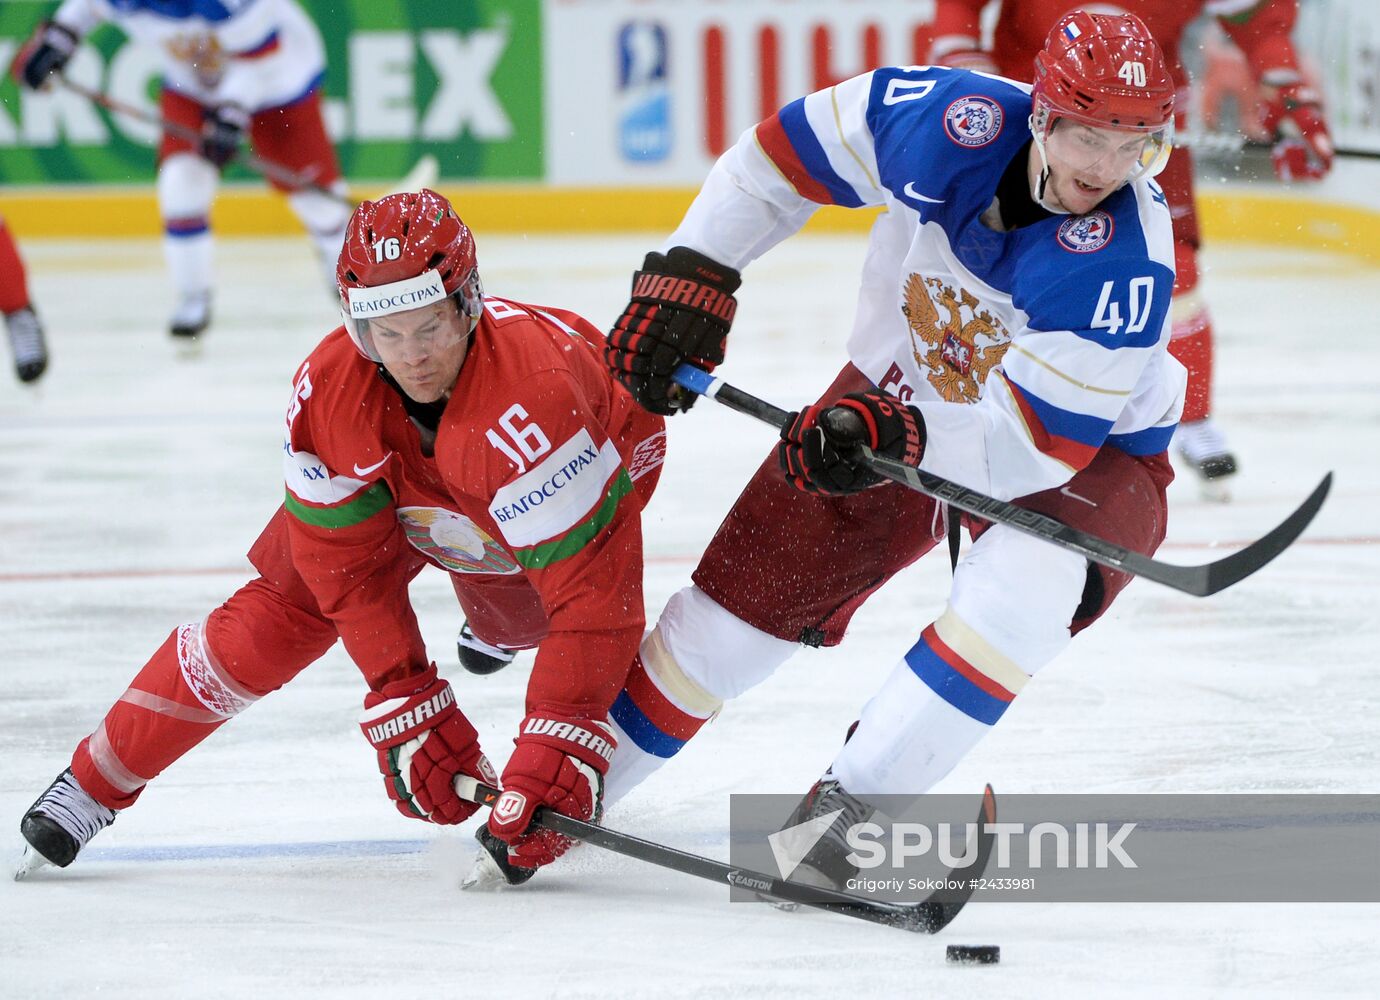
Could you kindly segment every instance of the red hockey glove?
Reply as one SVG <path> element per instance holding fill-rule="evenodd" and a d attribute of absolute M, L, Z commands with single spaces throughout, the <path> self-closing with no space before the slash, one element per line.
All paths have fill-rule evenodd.
<path fill-rule="evenodd" d="M 855 493 L 881 482 L 883 478 L 859 461 L 858 445 L 866 445 L 878 454 L 918 467 L 926 442 L 925 424 L 918 410 L 879 390 L 848 394 L 829 406 L 815 404 L 793 415 L 778 447 L 778 460 L 788 482 L 801 492 L 839 495 Z"/>
<path fill-rule="evenodd" d="M 1262 117 L 1262 125 L 1276 140 L 1272 152 L 1272 162 L 1277 176 L 1285 181 L 1322 179 L 1330 170 L 1334 156 L 1334 149 L 1317 93 L 1295 77 L 1293 81 L 1281 86 L 1264 88 L 1274 95 L 1267 101 Z"/>
<path fill-rule="evenodd" d="M 244 133 L 250 122 L 249 114 L 242 108 L 233 104 L 223 104 L 206 111 L 203 123 L 199 154 L 217 167 L 223 167 L 237 155 Z"/>
<path fill-rule="evenodd" d="M 624 384 L 637 402 L 647 410 L 665 416 L 691 407 L 697 397 L 694 393 L 681 392 L 669 376 L 682 363 L 689 362 L 708 371 L 724 360 L 726 339 L 737 307 L 733 294 L 742 282 L 738 272 L 686 247 L 674 247 L 667 254 L 649 253 L 633 278 L 631 298 L 609 335 L 604 359 L 615 378 Z"/>
<path fill-rule="evenodd" d="M 50 75 L 62 72 L 74 53 L 79 40 L 71 30 L 53 21 L 45 21 L 38 25 L 31 36 L 20 49 L 11 65 L 11 74 L 16 81 L 36 91 L 45 85 Z"/>
<path fill-rule="evenodd" d="M 458 824 L 476 812 L 477 805 L 461 799 L 452 787 L 456 776 L 467 775 L 491 785 L 497 784 L 494 770 L 478 745 L 477 732 L 456 705 L 450 684 L 439 678 L 434 663 L 426 672 L 385 685 L 381 691 L 367 693 L 360 724 L 365 736 L 376 750 L 387 793 L 402 815 L 441 824 Z"/>
<path fill-rule="evenodd" d="M 562 814 L 588 821 L 598 820 L 604 781 L 617 742 L 607 722 L 538 711 L 527 716 L 515 741 L 516 747 L 502 775 L 503 794 L 494 803 L 488 823 L 489 831 L 509 846 L 509 864 L 530 870 L 551 863 L 570 847 L 571 839 L 543 828 L 528 829 L 536 807 L 546 806 Z"/>

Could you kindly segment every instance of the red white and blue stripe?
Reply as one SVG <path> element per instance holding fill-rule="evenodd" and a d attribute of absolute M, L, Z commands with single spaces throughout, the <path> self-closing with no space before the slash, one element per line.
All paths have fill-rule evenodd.
<path fill-rule="evenodd" d="M 682 708 L 661 687 L 645 667 L 643 659 L 639 654 L 630 672 L 624 688 L 617 696 L 609 716 L 625 736 L 643 752 L 661 758 L 673 757 L 714 714 L 697 715 Z"/>
<path fill-rule="evenodd" d="M 859 207 L 864 203 L 852 186 L 836 172 L 807 117 L 804 98 L 791 103 L 756 127 L 756 138 L 763 151 L 800 196 L 818 204 Z"/>
<path fill-rule="evenodd" d="M 1059 407 L 1040 398 L 1017 383 L 1008 375 L 1003 374 L 1033 443 L 1038 450 L 1073 470 L 1081 470 L 1089 464 L 1106 439 L 1113 425 L 1113 421 Z"/>
<path fill-rule="evenodd" d="M 913 673 L 942 699 L 968 716 L 988 725 L 994 725 L 1014 699 L 1015 693 L 991 677 L 953 649 L 940 638 L 935 626 L 931 624 L 924 631 L 919 640 L 905 656 L 905 661 Z"/>

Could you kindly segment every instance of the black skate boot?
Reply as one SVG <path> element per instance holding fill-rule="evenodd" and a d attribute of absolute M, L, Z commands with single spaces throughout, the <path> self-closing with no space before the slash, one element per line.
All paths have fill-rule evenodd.
<path fill-rule="evenodd" d="M 475 837 L 482 849 L 460 887 L 465 890 L 490 890 L 504 885 L 515 886 L 523 884 L 536 874 L 538 869 L 521 867 L 511 864 L 508 857 L 508 845 L 493 835 L 489 830 L 487 824 L 483 824 L 476 830 Z"/>
<path fill-rule="evenodd" d="M 848 793 L 835 778 L 826 773 L 802 799 L 781 829 L 787 838 L 778 841 L 786 855 L 793 855 L 788 831 L 803 827 L 799 834 L 803 844 L 811 838 L 817 838 L 787 877 L 790 881 L 846 892 L 848 881 L 858 875 L 859 869 L 846 859 L 853 849 L 846 842 L 846 833 L 853 825 L 867 821 L 876 811 L 874 807 Z M 812 822 L 830 814 L 837 814 L 822 835 Z M 794 909 L 796 904 L 778 904 L 784 909 Z"/>
<path fill-rule="evenodd" d="M 33 383 L 41 377 L 48 366 L 49 358 L 43 328 L 33 309 L 27 307 L 5 315 L 5 319 L 17 376 L 24 383 Z"/>
<path fill-rule="evenodd" d="M 27 843 L 23 859 L 14 877 L 19 880 L 45 863 L 60 867 L 68 867 L 94 835 L 115 821 L 116 813 L 93 799 L 77 782 L 69 768 L 60 774 L 23 816 L 19 830 Z"/>
<path fill-rule="evenodd" d="M 182 295 L 169 322 L 169 333 L 174 339 L 184 342 L 194 342 L 209 326 L 211 319 L 211 292 L 199 292 Z"/>
<path fill-rule="evenodd" d="M 457 651 L 459 662 L 468 672 L 479 675 L 485 675 L 495 673 L 512 662 L 516 656 L 516 652 L 491 645 L 476 637 L 466 621 L 462 626 L 457 641 Z"/>
<path fill-rule="evenodd" d="M 1231 481 L 1238 471 L 1238 463 L 1217 426 L 1210 417 L 1198 421 L 1180 424 L 1173 438 L 1173 444 L 1184 460 L 1192 466 L 1199 479 L 1200 494 L 1203 499 L 1215 502 L 1226 502 L 1230 500 Z"/>

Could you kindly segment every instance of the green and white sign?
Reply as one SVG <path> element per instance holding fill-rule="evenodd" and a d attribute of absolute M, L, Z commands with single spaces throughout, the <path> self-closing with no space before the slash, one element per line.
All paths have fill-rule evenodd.
<path fill-rule="evenodd" d="M 535 0 L 299 0 L 321 30 L 327 53 L 326 118 L 347 176 L 355 180 L 399 177 L 425 152 L 437 155 L 445 179 L 541 179 L 544 174 L 543 150 L 541 1 Z M 80 96 L 56 87 L 39 94 L 20 88 L 8 75 L 0 85 L 0 184 L 147 183 L 153 179 L 157 127 L 107 113 Z M 157 112 L 160 53 L 130 42 L 117 28 L 106 25 L 90 35 L 66 70 L 73 80 L 149 112 Z M 57 3 L 0 3 L 0 60 L 6 68 L 35 25 L 55 9 Z M 232 169 L 231 178 L 250 176 Z"/>

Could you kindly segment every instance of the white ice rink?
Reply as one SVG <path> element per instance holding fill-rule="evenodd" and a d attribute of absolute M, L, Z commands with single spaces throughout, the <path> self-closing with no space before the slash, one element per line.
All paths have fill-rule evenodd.
<path fill-rule="evenodd" d="M 728 902 L 726 889 L 585 847 L 522 889 L 484 896 L 458 891 L 475 820 L 456 833 L 403 820 L 387 801 L 356 719 L 364 684 L 339 646 L 282 692 L 262 701 L 172 768 L 70 868 L 0 885 L 0 997 L 29 998 L 620 996 L 1263 997 L 1374 996 L 1380 987 L 1380 905 L 973 905 L 939 938 L 920 937 L 840 917 Z M 1329 468 L 1337 473 L 1333 496 L 1301 542 L 1256 577 L 1205 601 L 1140 582 L 1032 686 L 939 790 L 1017 792 L 1380 792 L 1380 448 L 1380 279 L 1346 257 L 1217 246 L 1208 249 L 1206 285 L 1218 328 L 1218 415 L 1244 465 L 1231 506 L 1203 504 L 1186 478 L 1175 484 L 1167 560 L 1196 563 L 1261 534 L 1294 507 Z M 199 360 L 178 359 L 163 327 L 169 299 L 155 242 L 26 244 L 35 298 L 49 329 L 54 364 L 37 393 L 0 374 L 0 851 L 17 858 L 19 818 L 175 624 L 201 617 L 251 575 L 243 553 L 281 499 L 280 430 L 294 367 L 336 321 L 303 239 L 225 242 L 215 324 Z M 869 603 L 839 650 L 802 652 L 773 679 L 741 700 L 608 819 L 611 826 L 700 853 L 726 858 L 730 791 L 804 792 L 823 769 L 866 695 L 943 605 L 949 569 L 938 550 Z M 813 399 L 842 363 L 862 239 L 797 238 L 749 269 L 724 375 L 785 407 Z M 688 577 L 698 553 L 773 438 L 767 428 L 707 403 L 672 423 L 669 462 L 648 518 L 648 619 Z M 574 308 L 606 327 L 651 239 L 493 238 L 478 233 L 481 268 L 491 293 Z M 509 750 L 532 654 L 493 678 L 466 676 L 453 661 L 458 612 L 442 574 L 425 572 L 412 589 L 427 640 L 497 764 Z M 983 969 L 945 966 L 944 943 L 1000 944 L 1003 964 Z"/>

